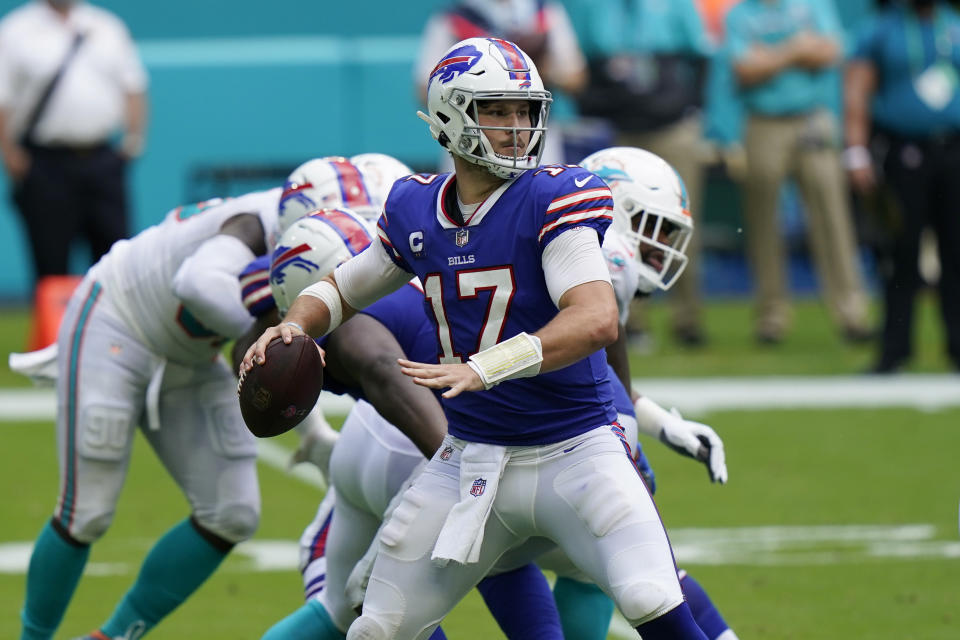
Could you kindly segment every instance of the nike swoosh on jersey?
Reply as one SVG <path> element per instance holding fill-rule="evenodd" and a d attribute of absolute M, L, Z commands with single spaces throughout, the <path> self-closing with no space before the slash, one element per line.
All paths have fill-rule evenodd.
<path fill-rule="evenodd" d="M 563 453 L 568 453 L 572 451 L 581 445 L 583 443 L 578 443 L 568 448 L 563 450 Z"/>
<path fill-rule="evenodd" d="M 579 188 L 581 188 L 593 177 L 591 176 L 586 176 L 586 177 L 575 179 L 574 180 L 575 185 Z"/>

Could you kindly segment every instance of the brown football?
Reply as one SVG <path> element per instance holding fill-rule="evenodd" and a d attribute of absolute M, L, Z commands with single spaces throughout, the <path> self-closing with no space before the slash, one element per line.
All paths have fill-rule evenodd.
<path fill-rule="evenodd" d="M 321 390 L 323 369 L 320 353 L 313 339 L 303 335 L 294 336 L 290 344 L 285 344 L 279 337 L 270 342 L 265 351 L 265 363 L 261 365 L 255 364 L 251 370 L 241 377 L 238 387 L 239 400 L 242 416 L 247 427 L 256 437 L 271 437 L 287 432 L 301 422 L 315 406 Z"/>

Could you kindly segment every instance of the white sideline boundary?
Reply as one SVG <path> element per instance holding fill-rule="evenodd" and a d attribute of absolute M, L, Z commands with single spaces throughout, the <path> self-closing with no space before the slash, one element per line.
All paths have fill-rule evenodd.
<path fill-rule="evenodd" d="M 931 411 L 960 406 L 960 374 L 901 374 L 890 376 L 829 376 L 694 378 L 636 378 L 633 382 L 636 389 L 666 407 L 675 407 L 684 413 L 697 414 L 714 411 L 741 410 L 860 408 L 881 408 L 900 407 Z M 56 401 L 53 389 L 0 389 L 0 422 L 54 420 Z M 326 413 L 333 415 L 345 415 L 353 403 L 352 399 L 323 392 L 320 401 Z"/>

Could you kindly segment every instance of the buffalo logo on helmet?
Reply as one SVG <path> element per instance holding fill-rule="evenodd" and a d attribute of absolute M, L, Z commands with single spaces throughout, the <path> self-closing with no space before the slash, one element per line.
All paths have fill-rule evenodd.
<path fill-rule="evenodd" d="M 465 45 L 449 52 L 434 68 L 430 74 L 428 85 L 436 78 L 442 83 L 446 83 L 467 72 L 481 59 L 481 52 L 472 45 Z"/>
<path fill-rule="evenodd" d="M 289 204 L 296 202 L 303 208 L 307 210 L 317 207 L 318 204 L 304 192 L 308 189 L 313 189 L 313 184 L 309 182 L 300 183 L 288 181 L 283 188 L 278 207 L 281 215 Z"/>
<path fill-rule="evenodd" d="M 476 478 L 471 487 L 470 494 L 475 497 L 479 497 L 483 495 L 487 483 L 486 479 L 482 478 Z"/>
<path fill-rule="evenodd" d="M 305 258 L 300 254 L 312 250 L 309 244 L 304 243 L 294 247 L 278 246 L 273 255 L 270 279 L 277 284 L 282 284 L 286 276 L 287 269 L 294 268 L 302 269 L 309 273 L 319 269 L 319 265 Z"/>

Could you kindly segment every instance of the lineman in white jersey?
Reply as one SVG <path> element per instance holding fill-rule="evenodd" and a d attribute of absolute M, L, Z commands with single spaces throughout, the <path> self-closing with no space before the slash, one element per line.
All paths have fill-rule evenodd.
<path fill-rule="evenodd" d="M 613 147 L 591 154 L 580 164 L 605 180 L 614 196 L 614 223 L 607 231 L 602 245 L 620 314 L 620 339 L 606 349 L 608 360 L 631 397 L 617 402 L 618 420 L 623 427 L 628 442 L 635 445 L 635 456 L 641 452 L 637 437 L 639 418 L 644 434 L 660 440 L 679 453 L 706 464 L 710 481 L 723 484 L 728 480 L 723 442 L 710 426 L 682 418 L 676 410 L 669 412 L 631 388 L 629 364 L 624 337 L 631 302 L 635 295 L 649 295 L 657 290 L 668 290 L 682 274 L 687 262 L 686 249 L 693 231 L 693 221 L 689 213 L 684 182 L 668 163 L 655 154 L 633 147 Z M 558 573 L 555 595 L 566 635 L 586 640 L 606 638 L 606 627 L 602 613 L 613 609 L 607 597 L 588 584 L 582 575 L 552 553 L 537 561 Z M 737 640 L 701 585 L 684 571 L 679 570 L 681 586 L 698 624 L 710 640 Z M 656 489 L 648 482 L 651 493 Z"/>
<path fill-rule="evenodd" d="M 684 184 L 674 169 L 660 157 L 641 149 L 629 147 L 611 147 L 590 155 L 580 164 L 607 182 L 614 197 L 614 221 L 612 231 L 605 236 L 603 247 L 616 297 L 622 327 L 629 316 L 629 304 L 635 294 L 648 295 L 657 290 L 668 290 L 684 271 L 687 263 L 686 249 L 693 232 L 693 225 L 688 206 L 688 198 Z M 663 442 L 680 453 L 699 459 L 706 464 L 712 482 L 726 483 L 727 475 L 722 441 L 710 427 L 695 422 L 682 420 L 676 412 L 669 413 L 631 388 L 623 330 L 618 341 L 607 349 L 608 359 L 631 396 L 640 431 Z"/>
<path fill-rule="evenodd" d="M 146 557 L 138 577 L 109 620 L 89 638 L 139 638 L 188 597 L 212 573 L 233 546 L 254 534 L 260 515 L 254 440 L 243 424 L 235 396 L 236 378 L 219 353 L 224 342 L 245 332 L 254 323 L 241 301 L 238 274 L 254 256 L 266 252 L 275 241 L 280 188 L 227 200 L 218 199 L 174 209 L 159 224 L 116 244 L 88 273 L 69 302 L 58 336 L 57 441 L 61 483 L 56 509 L 36 541 L 29 566 L 21 639 L 51 638 L 56 631 L 86 564 L 90 547 L 110 526 L 129 463 L 135 428 L 139 428 L 191 505 L 189 515 L 160 538 Z"/>
<path fill-rule="evenodd" d="M 378 207 L 387 196 L 393 178 L 410 172 L 403 164 L 381 153 L 357 156 L 358 164 L 337 156 L 311 160 L 294 169 L 283 188 L 254 193 L 225 201 L 218 199 L 174 209 L 161 224 L 113 247 L 111 254 L 92 269 L 71 304 L 72 315 L 63 324 L 81 326 L 80 330 L 39 352 L 11 355 L 11 367 L 42 384 L 61 382 L 61 404 L 76 412 L 61 429 L 62 504 L 67 505 L 40 535 L 28 577 L 23 638 L 49 638 L 61 620 L 92 543 L 108 527 L 127 464 L 132 424 L 149 427 L 145 434 L 190 500 L 194 513 L 190 525 L 212 544 L 216 552 L 206 557 L 188 556 L 197 536 L 182 523 L 160 540 L 145 563 L 140 577 L 108 623 L 88 636 L 94 638 L 118 636 L 131 629 L 138 638 L 191 593 L 219 563 L 225 549 L 251 534 L 258 518 L 259 504 L 252 443 L 237 412 L 233 377 L 224 377 L 218 358 L 221 345 L 254 323 L 242 305 L 238 306 L 241 291 L 236 276 L 253 255 L 271 251 L 279 232 L 278 211 L 289 222 L 312 208 L 315 200 L 339 205 L 347 200 Z M 294 461 L 325 461 L 336 435 L 318 412 L 298 430 L 303 440 Z M 87 458 L 103 454 L 76 445 L 78 432 L 82 439 L 115 450 L 104 464 L 115 468 L 99 494 L 84 488 L 83 477 L 92 478 Z M 96 354 L 110 351 L 108 361 L 137 374 L 115 388 L 127 390 L 121 397 L 102 398 L 113 382 Z M 203 460 L 206 454 L 230 460 L 226 473 Z M 210 441 L 185 442 L 193 426 Z M 214 477 L 224 477 L 231 483 L 231 491 L 219 492 Z M 187 425 L 179 429 L 156 430 L 160 423 Z M 105 381 L 93 390 L 85 382 L 92 378 Z M 191 388 L 200 401 L 179 397 Z M 210 473 L 183 476 L 190 467 Z M 80 530 L 75 536 L 63 526 L 61 520 Z M 216 518 L 226 522 L 205 527 L 206 520 Z M 168 557 L 167 549 L 178 545 L 181 551 Z M 118 321 L 101 328 L 105 316 Z M 154 591 L 166 592 L 150 603 Z"/>

